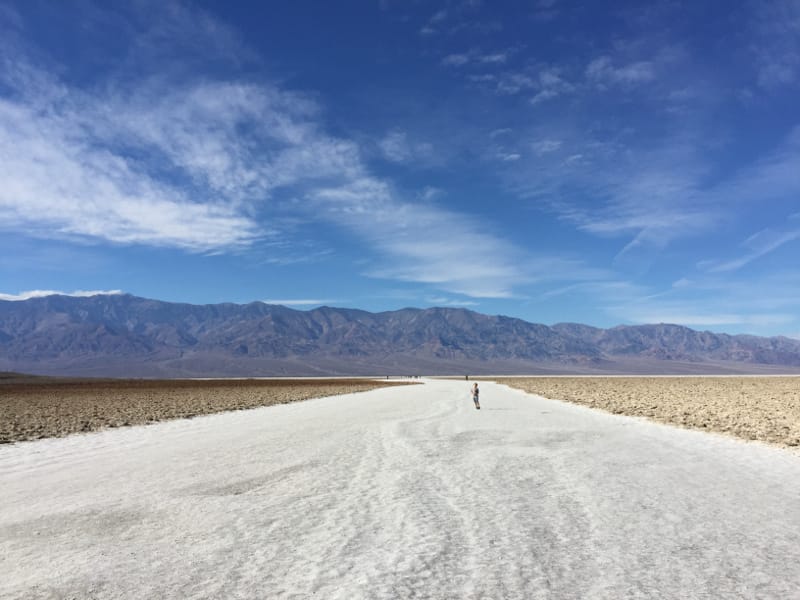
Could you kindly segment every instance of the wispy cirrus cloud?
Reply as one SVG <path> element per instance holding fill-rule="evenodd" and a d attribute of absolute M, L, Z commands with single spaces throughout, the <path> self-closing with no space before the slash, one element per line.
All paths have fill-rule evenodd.
<path fill-rule="evenodd" d="M 444 57 L 441 61 L 442 65 L 448 67 L 457 67 L 476 66 L 499 65 L 504 64 L 509 58 L 509 51 L 487 52 L 483 52 L 477 49 L 472 49 L 467 52 L 450 54 Z"/>
<path fill-rule="evenodd" d="M 531 143 L 531 147 L 538 156 L 540 156 L 554 152 L 560 149 L 563 143 L 561 140 L 553 139 L 542 139 Z"/>
<path fill-rule="evenodd" d="M 800 162 L 800 123 L 793 128 L 771 149 L 763 154 L 759 159 L 736 170 L 729 177 L 712 188 L 709 193 L 717 202 L 735 206 L 740 209 L 742 205 L 768 202 L 772 205 L 785 205 L 787 213 L 796 210 L 798 196 L 800 196 L 800 180 L 797 176 L 797 166 Z"/>
<path fill-rule="evenodd" d="M 0 80 L 9 90 L 0 100 L 0 175 L 5 181 L 0 193 L 0 227 L 41 237 L 74 238 L 115 243 L 173 247 L 195 252 L 240 250 L 258 243 L 273 248 L 286 233 L 281 228 L 279 197 L 318 185 L 362 176 L 365 170 L 357 143 L 325 134 L 316 101 L 267 82 L 237 77 L 237 61 L 247 53 L 231 30 L 200 11 L 185 11 L 179 6 L 163 8 L 163 18 L 151 19 L 142 31 L 133 30 L 129 60 L 121 63 L 122 74 L 112 69 L 97 88 L 86 89 L 55 76 L 59 65 L 33 60 L 37 53 L 12 35 L 3 40 L 4 58 L 0 64 Z M 226 64 L 231 75 L 220 77 L 191 75 L 170 52 L 187 45 L 208 48 L 209 60 Z M 387 141 L 385 151 L 397 160 L 422 149 L 396 137 Z M 163 77 L 141 77 L 140 68 L 157 57 Z"/>
<path fill-rule="evenodd" d="M 644 60 L 630 57 L 619 51 L 615 56 L 603 55 L 592 58 L 582 72 L 571 65 L 529 63 L 520 68 L 500 70 L 517 49 L 494 53 L 479 53 L 474 50 L 466 53 L 448 55 L 440 64 L 452 67 L 480 67 L 495 66 L 490 72 L 470 73 L 466 75 L 467 80 L 480 86 L 492 88 L 499 95 L 513 95 L 521 93 L 533 93 L 529 102 L 534 106 L 563 96 L 574 95 L 585 98 L 613 88 L 630 90 L 643 84 L 657 82 L 658 70 L 677 61 L 675 53 L 665 49 L 650 59 Z M 673 94 L 672 100 L 674 104 L 691 93 L 686 87 L 679 93 Z"/>
<path fill-rule="evenodd" d="M 325 189 L 315 190 L 309 197 L 315 209 L 324 212 L 326 218 L 366 239 L 376 251 L 375 259 L 363 271 L 372 277 L 428 284 L 441 290 L 474 298 L 516 298 L 518 288 L 539 281 L 564 281 L 594 279 L 605 275 L 595 269 L 587 268 L 582 262 L 555 256 L 535 256 L 504 240 L 476 218 L 431 204 L 417 204 L 401 199 L 385 181 L 366 176 L 361 179 Z"/>
<path fill-rule="evenodd" d="M 665 31 L 663 22 L 687 15 L 680 3 L 664 3 L 656 7 L 621 8 L 616 17 L 623 26 L 608 38 L 594 37 L 564 60 L 545 65 L 521 52 L 503 66 L 459 72 L 475 87 L 502 95 L 527 94 L 540 115 L 552 123 L 535 136 L 515 126 L 514 135 L 492 138 L 494 147 L 483 155 L 502 163 L 502 176 L 513 181 L 511 188 L 585 233 L 621 240 L 617 263 L 646 270 L 656 257 L 679 240 L 723 232 L 761 201 L 786 205 L 796 201 L 800 179 L 796 174 L 800 153 L 792 139 L 748 165 L 723 169 L 717 160 L 738 143 L 731 140 L 740 133 L 713 125 L 719 112 L 731 100 L 727 73 L 715 74 L 707 68 L 715 58 L 697 60 L 696 50 L 717 51 L 683 31 Z M 783 68 L 790 66 L 793 75 L 800 20 L 796 1 L 771 0 L 760 5 L 750 4 L 742 12 L 755 15 L 746 35 L 756 34 L 747 50 L 758 53 L 764 47 Z M 761 248 L 735 261 L 717 261 L 718 267 L 733 270 L 773 250 Z M 778 248 L 792 240 L 780 236 L 775 241 Z M 621 111 L 619 94 L 632 112 Z M 549 9 L 557 3 L 544 2 L 536 8 Z M 465 53 L 459 60 L 465 66 L 470 64 Z M 544 140 L 532 144 L 525 137 Z"/>
<path fill-rule="evenodd" d="M 179 155 L 163 145 L 137 143 L 123 152 L 118 149 L 117 140 L 124 133 L 106 118 L 108 105 L 72 90 L 45 108 L 37 109 L 25 101 L 0 100 L 0 175 L 6 183 L 0 190 L 0 226 L 25 231 L 38 236 L 85 237 L 123 243 L 162 245 L 201 251 L 249 244 L 261 234 L 255 221 L 237 206 L 235 196 L 222 190 L 223 184 L 213 178 L 224 168 L 220 165 L 208 165 L 205 182 L 194 182 L 193 194 L 170 178 L 156 175 L 153 168 L 134 156 L 134 152 L 156 152 L 170 157 L 176 171 L 191 176 L 200 176 L 202 156 L 189 150 Z M 177 130 L 166 114 L 153 111 L 142 114 L 129 107 L 119 105 L 119 113 L 133 120 L 148 120 L 152 127 Z M 210 148 L 205 160 L 225 162 L 224 152 L 213 156 Z M 24 99 L 32 90 L 21 90 Z M 181 157 L 186 164 L 176 164 Z"/>
<path fill-rule="evenodd" d="M 696 279 L 681 278 L 673 286 L 662 289 L 631 281 L 622 280 L 609 276 L 602 280 L 585 281 L 552 288 L 543 293 L 540 298 L 546 302 L 556 298 L 566 303 L 588 297 L 614 322 L 639 324 L 666 323 L 696 328 L 709 328 L 720 331 L 744 333 L 753 331 L 772 332 L 785 330 L 787 326 L 796 325 L 798 320 L 794 307 L 799 273 L 786 272 L 760 276 L 755 283 L 743 282 L 727 279 L 712 274 Z M 763 289 L 769 289 L 771 294 L 764 294 Z"/>
<path fill-rule="evenodd" d="M 677 130 L 646 149 L 625 132 L 615 133 L 613 138 L 593 137 L 567 129 L 547 128 L 532 135 L 543 140 L 558 139 L 556 144 L 534 142 L 535 158 L 520 161 L 521 171 L 509 174 L 518 193 L 536 200 L 538 206 L 548 209 L 580 230 L 602 237 L 618 237 L 625 241 L 617 257 L 624 263 L 632 259 L 643 265 L 678 239 L 718 233 L 751 214 L 756 214 L 759 206 L 768 206 L 772 213 L 785 215 L 796 209 L 800 185 L 796 167 L 800 162 L 800 131 L 800 126 L 788 132 L 783 140 L 753 162 L 728 171 L 724 178 L 712 177 L 714 160 L 709 156 L 707 140 L 695 132 Z M 785 228 L 775 227 L 745 242 L 745 254 L 735 259 L 706 261 L 702 268 L 723 271 L 734 271 L 796 239 L 797 223 L 787 223 Z"/>
<path fill-rule="evenodd" d="M 447 9 L 442 9 L 435 12 L 420 29 L 419 33 L 424 36 L 429 36 L 437 34 L 442 23 L 443 23 L 448 19 L 449 13 Z"/>
<path fill-rule="evenodd" d="M 727 332 L 785 331 L 788 325 L 797 325 L 796 292 L 800 279 L 800 272 L 795 270 L 759 274 L 748 280 L 732 279 L 724 274 L 706 273 L 696 278 L 682 278 L 669 288 L 655 291 L 638 285 L 622 295 L 609 296 L 598 290 L 598 302 L 603 304 L 607 312 L 625 322 L 642 323 L 671 323 L 694 327 L 722 328 Z"/>
<path fill-rule="evenodd" d="M 554 20 L 559 16 L 560 12 L 557 5 L 558 4 L 557 0 L 540 0 L 534 4 L 533 20 L 541 22 L 548 22 Z"/>
<path fill-rule="evenodd" d="M 412 140 L 406 131 L 399 129 L 393 129 L 386 134 L 378 143 L 379 148 L 384 158 L 390 162 L 399 163 L 405 163 L 415 161 L 426 161 L 432 158 L 434 153 L 434 148 L 432 144 L 428 142 Z"/>
<path fill-rule="evenodd" d="M 689 327 L 715 327 L 722 326 L 729 327 L 733 326 L 758 327 L 781 325 L 789 324 L 795 321 L 795 316 L 791 314 L 761 313 L 741 312 L 737 313 L 708 311 L 699 313 L 695 308 L 686 304 L 673 309 L 669 308 L 651 312 L 645 311 L 630 313 L 626 316 L 632 321 L 641 324 L 664 323 L 681 325 Z"/>
<path fill-rule="evenodd" d="M 575 86 L 564 79 L 560 69 L 550 67 L 539 71 L 536 88 L 539 91 L 532 97 L 530 101 L 532 105 L 556 98 L 565 94 L 569 94 L 575 90 Z"/>
<path fill-rule="evenodd" d="M 555 67 L 527 67 L 521 69 L 487 73 L 473 73 L 465 75 L 468 81 L 481 87 L 490 89 L 499 96 L 511 96 L 523 93 L 532 93 L 530 100 L 531 105 L 536 105 L 574 92 L 578 89 L 576 85 L 566 79 L 562 70 Z"/>
<path fill-rule="evenodd" d="M 319 306 L 338 303 L 336 301 L 323 299 L 267 299 L 260 301 L 266 304 L 288 306 Z"/>
<path fill-rule="evenodd" d="M 0 293 L 0 300 L 9 301 L 21 301 L 36 298 L 46 297 L 56 295 L 79 297 L 90 297 L 100 295 L 119 295 L 125 293 L 120 290 L 79 290 L 68 292 L 53 290 L 31 290 L 21 292 L 17 294 Z"/>
<path fill-rule="evenodd" d="M 431 205 L 419 205 L 398 199 L 386 182 L 365 175 L 362 179 L 312 191 L 309 198 L 330 220 L 353 231 L 366 240 L 378 251 L 379 263 L 368 268 L 367 274 L 375 277 L 428 284 L 444 290 L 473 297 L 512 297 L 514 287 L 530 279 L 531 275 L 520 267 L 519 259 L 521 251 L 510 244 L 483 230 L 479 223 L 464 215 Z"/>
<path fill-rule="evenodd" d="M 755 162 L 742 168 L 728 179 L 705 191 L 699 197 L 701 202 L 727 207 L 730 212 L 746 214 L 762 212 L 767 205 L 775 215 L 785 215 L 780 223 L 775 226 L 763 229 L 749 236 L 741 245 L 746 251 L 735 259 L 705 259 L 698 264 L 700 269 L 712 272 L 734 272 L 800 238 L 800 214 L 794 213 L 800 193 L 800 180 L 797 176 L 797 166 L 800 162 L 800 125 L 791 130 L 777 147 Z"/>
<path fill-rule="evenodd" d="M 750 250 L 744 255 L 735 259 L 723 262 L 709 263 L 704 267 L 710 272 L 724 272 L 735 271 L 791 242 L 800 240 L 800 228 L 789 231 L 776 231 L 769 229 L 762 230 L 749 237 L 742 245 Z"/>
<path fill-rule="evenodd" d="M 454 35 L 461 32 L 484 33 L 499 31 L 502 27 L 499 21 L 488 19 L 475 19 L 471 18 L 480 7 L 482 3 L 477 0 L 466 0 L 459 2 L 450 2 L 446 7 L 436 11 L 426 20 L 419 30 L 419 34 L 424 37 L 431 37 L 442 34 Z"/>
<path fill-rule="evenodd" d="M 770 1 L 757 3 L 752 25 L 757 41 L 751 47 L 756 63 L 758 85 L 767 90 L 774 90 L 800 83 L 800 5 L 793 0 L 770 0 Z"/>
<path fill-rule="evenodd" d="M 437 306 L 445 306 L 450 307 L 454 306 L 458 307 L 473 306 L 479 305 L 479 302 L 468 300 L 464 300 L 442 296 L 425 297 L 425 301 L 429 304 Z"/>
<path fill-rule="evenodd" d="M 589 81 L 601 86 L 618 85 L 629 85 L 649 82 L 656 78 L 654 64 L 649 61 L 638 61 L 617 66 L 609 56 L 602 56 L 591 60 L 586 69 L 586 76 Z"/>
<path fill-rule="evenodd" d="M 614 265 L 629 271 L 646 272 L 667 249 L 676 249 L 679 241 L 694 239 L 694 243 L 745 227 L 748 220 L 768 212 L 774 224 L 745 240 L 740 256 L 707 258 L 697 265 L 703 272 L 734 273 L 761 258 L 795 243 L 798 238 L 798 222 L 785 216 L 796 210 L 800 189 L 797 167 L 800 162 L 800 128 L 795 128 L 757 160 L 728 171 L 725 177 L 712 177 L 714 159 L 708 155 L 706 141 L 697 135 L 686 132 L 660 140 L 655 148 L 644 148 L 628 137 L 620 136 L 611 143 L 574 135 L 568 130 L 550 130 L 536 136 L 548 139 L 557 135 L 562 144 L 519 163 L 524 172 L 510 175 L 521 195 L 530 197 L 540 208 L 551 211 L 563 221 L 574 225 L 579 230 L 599 237 L 619 239 L 621 244 Z M 569 159 L 580 154 L 577 162 Z"/>
<path fill-rule="evenodd" d="M 78 237 L 127 244 L 141 244 L 176 247 L 196 251 L 246 246 L 269 233 L 254 220 L 245 204 L 266 193 L 277 177 L 269 177 L 252 142 L 237 135 L 237 129 L 247 124 L 257 132 L 272 131 L 256 141 L 281 145 L 275 165 L 291 159 L 291 152 L 300 145 L 308 104 L 274 89 L 221 83 L 138 81 L 131 85 L 112 81 L 101 91 L 80 89 L 56 78 L 46 66 L 32 63 L 22 47 L 6 42 L 7 56 L 15 56 L 0 66 L 0 79 L 12 91 L 0 100 L 0 174 L 6 183 L 0 190 L 0 226 L 42 237 Z"/>
<path fill-rule="evenodd" d="M 13 92 L 0 100 L 0 175 L 5 181 L 0 193 L 0 227 L 46 238 L 77 238 L 101 242 L 178 248 L 193 252 L 235 251 L 259 244 L 266 249 L 280 246 L 285 234 L 281 217 L 290 216 L 301 222 L 328 223 L 350 232 L 367 248 L 371 258 L 368 275 L 423 284 L 445 291 L 476 297 L 511 297 L 516 287 L 534 276 L 525 267 L 524 253 L 461 212 L 436 206 L 429 196 L 419 200 L 402 198 L 389 182 L 371 173 L 356 142 L 326 134 L 318 102 L 268 82 L 248 82 L 233 66 L 226 77 L 175 75 L 180 69 L 165 69 L 175 76 L 142 78 L 127 70 L 123 79 L 111 71 L 101 86 L 88 90 L 52 75 L 58 68 L 30 60 L 22 45 L 8 46 L 17 60 L 5 61 L 0 76 Z M 235 64 L 236 37 L 223 26 L 205 18 L 196 30 L 175 30 L 155 19 L 158 30 L 194 38 L 222 36 L 222 59 Z M 410 141 L 404 131 L 393 130 L 382 140 L 381 149 L 388 161 L 409 161 L 425 149 Z M 134 40 L 135 52 L 156 53 L 163 34 L 147 30 Z M 471 53 L 470 60 L 486 63 L 501 61 L 502 57 Z M 153 50 L 140 42 L 142 38 L 153 41 Z"/>
<path fill-rule="evenodd" d="M 636 255 L 638 259 L 645 259 L 651 252 L 664 248 L 675 239 L 696 234 L 714 226 L 721 209 L 713 203 L 697 202 L 705 171 L 703 163 L 697 159 L 697 150 L 691 141 L 679 138 L 654 149 L 633 149 L 625 139 L 608 140 L 586 137 L 568 130 L 544 131 L 533 135 L 538 140 L 533 142 L 534 156 L 521 163 L 521 171 L 509 175 L 518 194 L 536 201 L 537 205 L 584 232 L 606 238 L 620 237 L 626 240 L 618 255 L 620 259 Z"/>

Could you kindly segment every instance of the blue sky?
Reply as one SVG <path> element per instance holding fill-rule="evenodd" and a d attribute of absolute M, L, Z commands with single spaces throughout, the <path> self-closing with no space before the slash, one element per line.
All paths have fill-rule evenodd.
<path fill-rule="evenodd" d="M 800 2 L 793 0 L 738 2 L 579 2 L 555 0 L 516 2 L 377 0 L 330 2 L 26 2 L 0 3 L 0 299 L 23 298 L 47 290 L 75 293 L 117 290 L 158 299 L 196 303 L 267 301 L 305 309 L 322 304 L 378 311 L 404 307 L 457 306 L 549 324 L 570 320 L 598 326 L 667 322 L 720 332 L 800 336 Z"/>

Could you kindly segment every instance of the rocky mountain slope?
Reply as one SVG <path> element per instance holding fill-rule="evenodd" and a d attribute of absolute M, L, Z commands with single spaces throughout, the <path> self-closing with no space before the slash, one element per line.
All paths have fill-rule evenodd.
<path fill-rule="evenodd" d="M 800 340 L 717 334 L 666 324 L 600 329 L 578 324 L 559 324 L 551 327 L 502 316 L 488 316 L 461 308 L 406 309 L 380 313 L 325 307 L 303 312 L 265 303 L 196 305 L 163 302 L 126 295 L 100 295 L 87 298 L 52 296 L 21 301 L 0 301 L 0 369 L 52 374 L 154 376 L 180 376 L 358 374 L 435 374 L 573 372 L 752 372 L 800 370 Z"/>

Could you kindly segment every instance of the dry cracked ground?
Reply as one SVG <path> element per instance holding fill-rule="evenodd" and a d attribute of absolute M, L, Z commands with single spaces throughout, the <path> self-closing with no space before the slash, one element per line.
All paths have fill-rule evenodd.
<path fill-rule="evenodd" d="M 519 378 L 496 378 L 495 381 L 547 398 L 562 400 L 604 410 L 612 413 L 644 417 L 657 421 L 689 428 L 718 432 L 749 440 L 756 440 L 789 447 L 800 447 L 800 377 L 541 377 Z"/>

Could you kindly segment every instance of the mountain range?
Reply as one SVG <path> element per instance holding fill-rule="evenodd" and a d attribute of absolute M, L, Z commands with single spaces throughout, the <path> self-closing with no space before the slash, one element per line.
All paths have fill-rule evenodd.
<path fill-rule="evenodd" d="M 569 322 L 548 326 L 502 316 L 491 316 L 460 308 L 405 309 L 378 313 L 352 309 L 324 307 L 303 311 L 263 303 L 198 305 L 164 302 L 124 294 L 81 297 L 55 295 L 19 301 L 0 301 L 0 369 L 52 375 L 153 377 L 367 375 L 433 375 L 579 373 L 684 374 L 697 373 L 800 373 L 800 341 L 788 338 L 720 334 L 669 324 L 622 326 L 604 329 Z"/>

